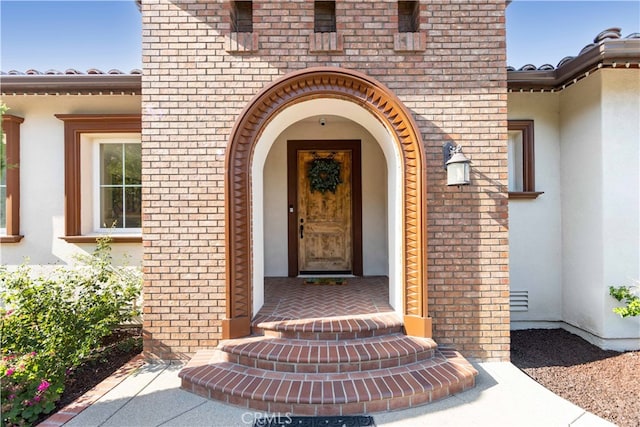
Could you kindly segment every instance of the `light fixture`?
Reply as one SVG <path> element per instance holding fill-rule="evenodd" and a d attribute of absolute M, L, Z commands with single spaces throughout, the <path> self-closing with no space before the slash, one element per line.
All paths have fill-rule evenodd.
<path fill-rule="evenodd" d="M 444 167 L 447 171 L 447 185 L 451 186 L 455 185 L 459 186 L 464 185 L 468 185 L 470 182 L 470 165 L 471 161 L 462 153 L 462 147 L 454 145 L 452 142 L 447 142 L 443 147 L 443 159 Z"/>

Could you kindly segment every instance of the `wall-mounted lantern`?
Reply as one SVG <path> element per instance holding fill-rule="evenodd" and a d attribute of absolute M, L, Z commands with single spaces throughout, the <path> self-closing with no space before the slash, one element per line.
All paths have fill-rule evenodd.
<path fill-rule="evenodd" d="M 468 185 L 470 182 L 470 165 L 471 161 L 467 158 L 466 158 L 462 152 L 462 147 L 454 145 L 452 142 L 447 142 L 443 147 L 443 159 L 444 167 L 447 171 L 447 185 L 451 186 L 454 185 L 460 186 L 461 185 Z"/>

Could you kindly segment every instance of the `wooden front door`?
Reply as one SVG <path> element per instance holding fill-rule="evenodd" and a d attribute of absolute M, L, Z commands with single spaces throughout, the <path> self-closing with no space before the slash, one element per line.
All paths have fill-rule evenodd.
<path fill-rule="evenodd" d="M 289 276 L 301 274 L 362 274 L 361 217 L 360 141 L 289 141 Z"/>

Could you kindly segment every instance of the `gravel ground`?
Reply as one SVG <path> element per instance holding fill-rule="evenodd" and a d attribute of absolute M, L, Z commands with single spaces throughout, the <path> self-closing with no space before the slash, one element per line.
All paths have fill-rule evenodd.
<path fill-rule="evenodd" d="M 559 329 L 546 330 L 540 329 L 511 331 L 511 362 L 535 380 L 550 390 L 586 410 L 612 422 L 621 427 L 640 427 L 640 351 L 619 353 L 614 351 L 605 351 L 570 333 Z"/>

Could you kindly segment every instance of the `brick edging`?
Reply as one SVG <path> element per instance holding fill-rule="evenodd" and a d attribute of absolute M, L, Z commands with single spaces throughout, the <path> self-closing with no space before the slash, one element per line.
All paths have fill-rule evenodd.
<path fill-rule="evenodd" d="M 141 354 L 139 354 L 117 370 L 104 380 L 87 392 L 55 413 L 38 425 L 40 427 L 56 427 L 64 425 L 118 385 L 132 373 L 145 364 L 146 358 Z"/>

